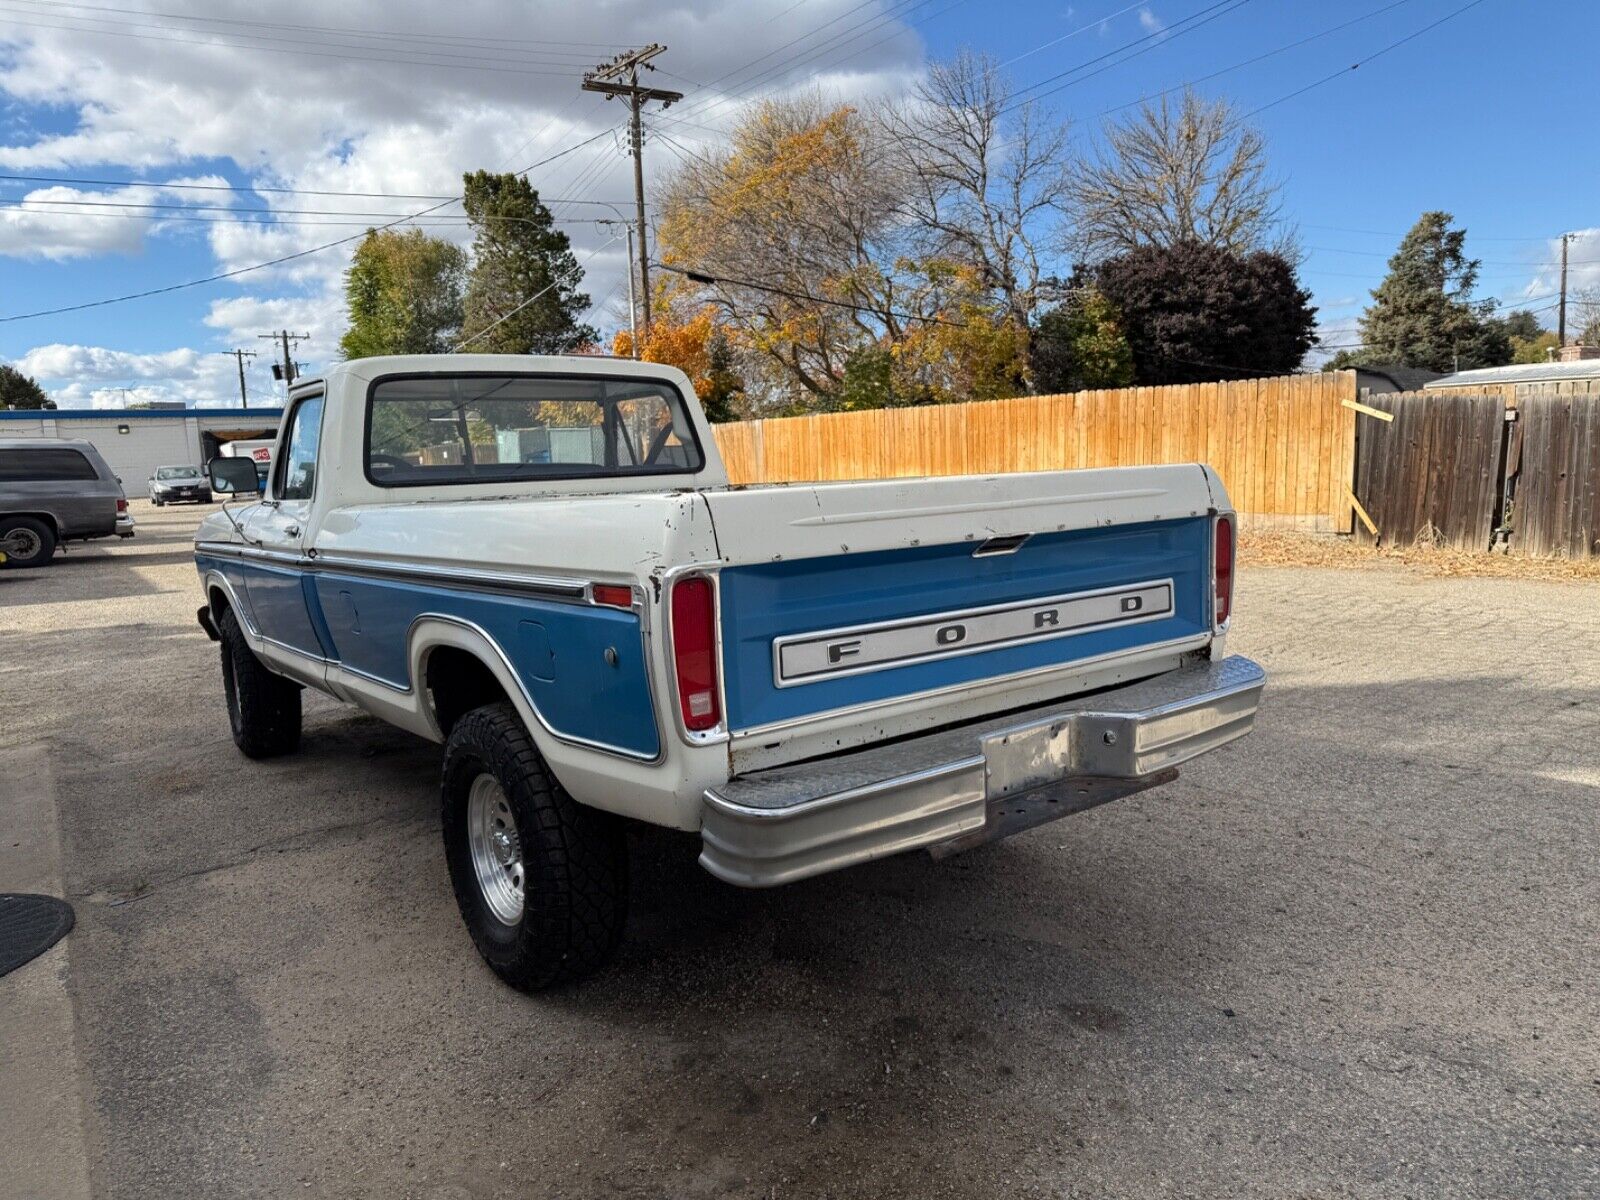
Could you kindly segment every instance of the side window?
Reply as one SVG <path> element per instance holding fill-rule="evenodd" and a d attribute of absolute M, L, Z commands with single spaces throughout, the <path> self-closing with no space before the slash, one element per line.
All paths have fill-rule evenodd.
<path fill-rule="evenodd" d="M 14 449 L 0 451 L 0 481 L 45 481 L 94 480 L 98 478 L 95 468 L 81 452 L 75 449 L 42 447 L 37 449 Z"/>
<path fill-rule="evenodd" d="M 290 425 L 282 460 L 279 464 L 276 498 L 280 500 L 308 500 L 313 496 L 324 399 L 319 395 L 298 402 L 290 416 Z"/>

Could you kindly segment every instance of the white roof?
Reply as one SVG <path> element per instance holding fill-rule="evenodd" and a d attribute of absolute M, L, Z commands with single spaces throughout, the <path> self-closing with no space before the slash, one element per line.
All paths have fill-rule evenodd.
<path fill-rule="evenodd" d="M 1493 384 L 1497 385 L 1567 381 L 1575 379 L 1600 379 L 1600 358 L 1579 361 L 1513 365 L 1464 371 L 1442 377 L 1423 384 L 1425 390 Z"/>

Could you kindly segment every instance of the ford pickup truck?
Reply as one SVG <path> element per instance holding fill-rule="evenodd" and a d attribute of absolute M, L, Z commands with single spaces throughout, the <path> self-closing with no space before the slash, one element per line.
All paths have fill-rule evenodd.
<path fill-rule="evenodd" d="M 731 486 L 687 376 L 667 366 L 606 358 L 456 355 L 352 360 L 293 387 L 264 497 L 208 515 L 196 534 L 202 626 L 218 642 L 233 740 L 252 759 L 290 752 L 300 741 L 302 687 L 316 688 L 442 746 L 442 847 L 457 901 L 476 947 L 503 980 L 529 990 L 576 978 L 598 967 L 620 942 L 627 903 L 626 820 L 697 832 L 703 868 L 737 886 L 770 887 L 919 848 L 941 857 L 1174 779 L 1178 765 L 1249 732 L 1265 677 L 1255 663 L 1223 653 L 1233 598 L 1235 517 L 1220 479 L 1204 464 L 843 483 Z M 219 496 L 255 491 L 252 461 L 217 457 L 208 467 Z"/>

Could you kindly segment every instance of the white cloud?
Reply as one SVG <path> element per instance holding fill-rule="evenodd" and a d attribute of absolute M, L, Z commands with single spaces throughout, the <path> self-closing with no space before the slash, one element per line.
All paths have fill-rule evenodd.
<path fill-rule="evenodd" d="M 1148 33 L 1157 33 L 1164 32 L 1167 27 L 1166 22 L 1154 13 L 1150 7 L 1140 7 L 1137 15 L 1141 27 Z"/>
<path fill-rule="evenodd" d="M 224 407 L 238 404 L 237 364 L 230 355 L 187 348 L 141 354 L 97 346 L 56 343 L 35 348 L 15 361 L 16 367 L 38 379 L 61 408 L 115 408 L 142 401 L 181 401 L 192 407 Z M 251 395 L 264 403 L 272 396 L 272 381 L 260 358 L 246 372 Z"/>
<path fill-rule="evenodd" d="M 30 137 L 0 132 L 0 170 L 161 178 L 210 159 L 229 159 L 262 186 L 386 194 L 366 197 L 160 191 L 160 183 L 73 196 L 130 202 L 142 196 L 199 205 L 270 209 L 285 224 L 209 210 L 186 214 L 83 208 L 75 219 L 0 208 L 0 254 L 50 260 L 140 253 L 155 269 L 163 237 L 204 238 L 220 271 L 235 270 L 332 242 L 433 203 L 394 194 L 453 195 L 465 169 L 520 169 L 623 123 L 622 107 L 580 90 L 580 74 L 624 45 L 622 31 L 644 30 L 668 47 L 650 81 L 688 93 L 685 101 L 648 119 L 663 135 L 645 153 L 652 177 L 676 163 L 675 141 L 694 149 L 725 127 L 743 102 L 785 87 L 816 85 L 845 97 L 902 92 L 921 67 L 922 41 L 885 0 L 861 11 L 854 0 L 754 0 L 713 10 L 682 0 L 619 0 L 605 7 L 495 0 L 457 0 L 446 14 L 417 0 L 355 0 L 331 9 L 319 0 L 284 0 L 267 12 L 252 0 L 169 0 L 153 12 L 103 9 L 19 16 L 0 37 L 0 90 L 21 103 L 76 114 L 70 129 Z M 206 324 L 231 346 L 285 324 L 311 329 L 313 361 L 330 359 L 342 330 L 342 274 L 350 251 L 341 246 L 213 287 Z M 563 221 L 613 215 L 593 201 L 630 201 L 631 168 L 614 137 L 601 137 L 530 175 Z M 594 257 L 584 284 L 609 324 L 604 297 L 624 294 L 625 253 L 615 244 Z M 590 223 L 567 226 L 581 260 L 611 236 Z M 433 232 L 465 240 L 458 207 L 427 223 Z"/>

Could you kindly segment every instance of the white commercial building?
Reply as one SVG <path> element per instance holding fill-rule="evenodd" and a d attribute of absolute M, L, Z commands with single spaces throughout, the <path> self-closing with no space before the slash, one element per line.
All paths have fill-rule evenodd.
<path fill-rule="evenodd" d="M 83 438 L 93 443 L 121 480 L 128 497 L 146 497 L 148 478 L 159 465 L 188 465 L 203 467 L 223 443 L 239 440 L 275 439 L 283 409 L 259 408 L 80 410 L 0 410 L 0 437 Z"/>

